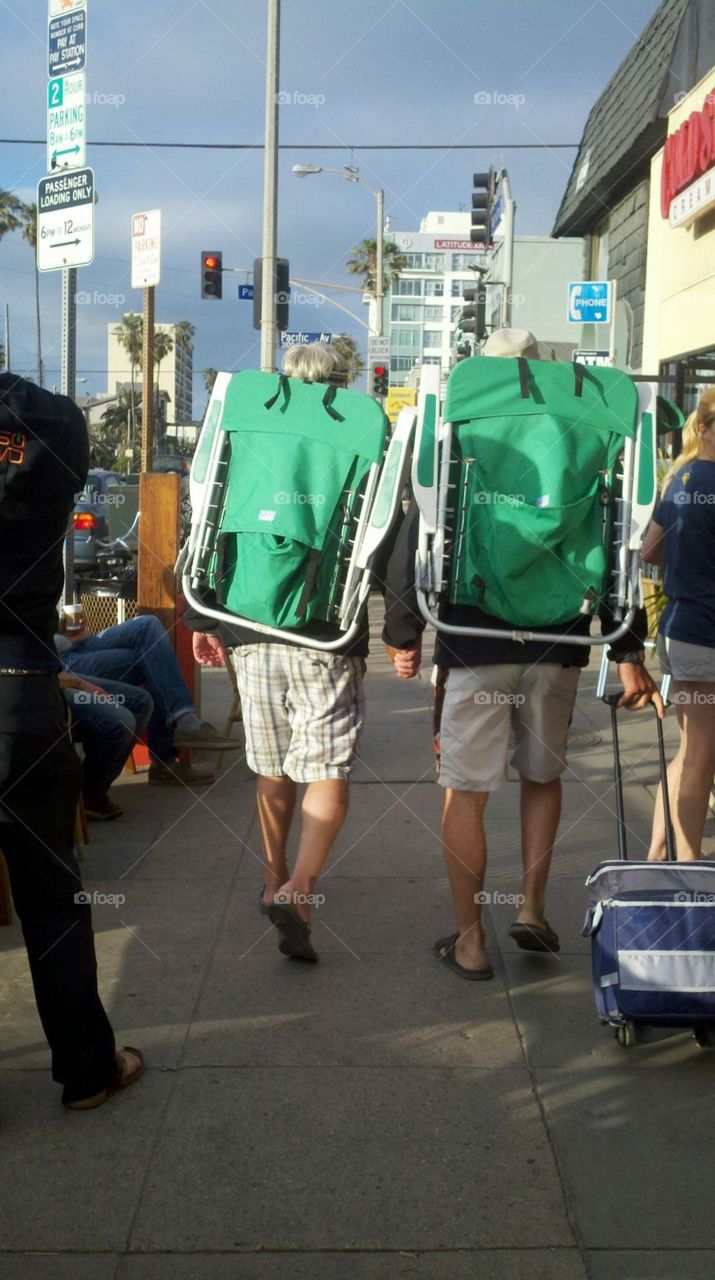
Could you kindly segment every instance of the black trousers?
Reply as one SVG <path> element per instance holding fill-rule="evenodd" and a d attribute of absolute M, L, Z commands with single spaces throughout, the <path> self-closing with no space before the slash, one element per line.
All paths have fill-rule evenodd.
<path fill-rule="evenodd" d="M 22 925 L 40 1019 L 52 1052 L 52 1078 L 64 1085 L 63 1102 L 74 1101 L 99 1091 L 113 1079 L 116 1069 L 114 1034 L 98 994 L 96 964 L 90 907 L 82 899 L 82 885 L 74 848 L 74 824 L 82 767 L 69 739 L 64 702 L 54 675 L 26 676 L 0 676 L 0 847 L 6 857 L 15 906 Z"/>

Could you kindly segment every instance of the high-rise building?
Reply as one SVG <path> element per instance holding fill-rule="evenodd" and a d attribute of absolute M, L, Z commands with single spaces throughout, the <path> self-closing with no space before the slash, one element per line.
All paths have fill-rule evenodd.
<path fill-rule="evenodd" d="M 173 340 L 173 347 L 160 363 L 157 377 L 155 365 L 155 383 L 166 398 L 167 427 L 174 428 L 191 424 L 193 416 L 192 395 L 193 369 L 193 345 L 183 337 L 181 331 L 175 323 L 156 323 L 156 331 L 169 334 Z M 116 323 L 108 325 L 108 395 L 115 395 L 124 387 L 131 383 L 132 371 L 128 352 L 119 340 L 118 333 L 121 329 L 121 324 Z M 135 369 L 134 381 L 137 386 L 142 387 L 142 369 Z"/>
<path fill-rule="evenodd" d="M 445 377 L 451 365 L 455 322 L 461 310 L 464 289 L 474 286 L 476 276 L 469 266 L 485 265 L 490 255 L 470 242 L 471 216 L 469 212 L 430 212 L 421 221 L 419 231 L 388 231 L 384 238 L 394 241 L 406 263 L 397 280 L 391 284 L 386 304 L 390 341 L 390 380 L 392 385 L 404 385 L 413 367 L 423 364 L 440 364 Z"/>

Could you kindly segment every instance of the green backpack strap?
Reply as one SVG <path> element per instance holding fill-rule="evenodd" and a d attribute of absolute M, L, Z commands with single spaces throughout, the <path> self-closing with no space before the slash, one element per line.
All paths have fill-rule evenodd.
<path fill-rule="evenodd" d="M 529 399 L 531 394 L 530 387 L 529 370 L 526 358 L 522 357 L 517 358 L 520 386 L 521 399 Z"/>
<path fill-rule="evenodd" d="M 574 360 L 572 364 L 575 380 L 574 393 L 576 397 L 581 398 L 583 394 L 584 366 Z"/>
<path fill-rule="evenodd" d="M 313 548 L 310 552 L 305 574 L 305 579 L 300 598 L 296 607 L 296 617 L 300 622 L 304 619 L 307 607 L 314 589 L 322 554 L 320 550 Z"/>
<path fill-rule="evenodd" d="M 288 376 L 285 374 L 280 374 L 277 389 L 275 393 L 269 400 L 265 402 L 265 408 L 270 409 L 275 405 L 282 391 L 284 397 L 284 401 L 279 411 L 284 414 L 290 402 L 291 393 Z"/>

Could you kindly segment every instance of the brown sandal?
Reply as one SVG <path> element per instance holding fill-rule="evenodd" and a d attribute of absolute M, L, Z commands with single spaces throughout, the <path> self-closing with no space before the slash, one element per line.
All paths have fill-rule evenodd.
<path fill-rule="evenodd" d="M 101 1106 L 113 1096 L 124 1089 L 136 1083 L 145 1072 L 145 1062 L 141 1051 L 131 1046 L 125 1046 L 116 1054 L 117 1066 L 117 1072 L 112 1082 L 97 1093 L 85 1099 L 64 1103 L 65 1109 L 80 1110 L 90 1110 Z M 125 1055 L 131 1055 L 138 1061 L 139 1065 L 135 1071 L 128 1071 L 129 1061 Z"/>

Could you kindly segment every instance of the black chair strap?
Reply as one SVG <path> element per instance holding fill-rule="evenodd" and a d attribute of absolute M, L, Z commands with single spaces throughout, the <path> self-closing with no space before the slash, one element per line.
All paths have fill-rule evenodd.
<path fill-rule="evenodd" d="M 573 365 L 575 381 L 575 385 L 574 389 L 576 397 L 582 397 L 583 391 L 584 367 L 583 365 L 573 360 Z"/>
<path fill-rule="evenodd" d="M 296 608 L 296 617 L 300 622 L 304 619 L 308 604 L 314 589 L 322 554 L 319 549 L 311 549 L 300 599 Z"/>
<path fill-rule="evenodd" d="M 530 389 L 529 370 L 527 360 L 522 357 L 517 357 L 519 373 L 521 398 L 530 398 Z"/>
<path fill-rule="evenodd" d="M 341 422 L 345 420 L 343 416 L 332 406 L 337 393 L 337 388 L 333 385 L 329 385 L 327 388 L 322 400 L 323 406 L 331 417 L 335 420 Z"/>
<path fill-rule="evenodd" d="M 277 389 L 275 393 L 269 400 L 265 402 L 265 407 L 270 410 L 276 403 L 282 391 L 284 397 L 284 401 L 280 409 L 281 412 L 285 412 L 290 400 L 291 393 L 288 376 L 284 374 L 280 374 Z"/>

